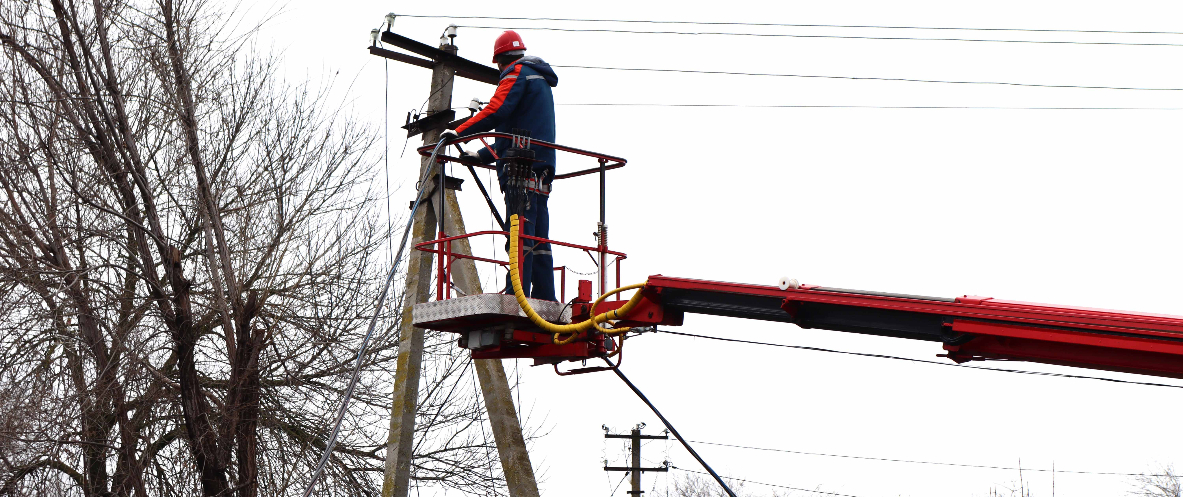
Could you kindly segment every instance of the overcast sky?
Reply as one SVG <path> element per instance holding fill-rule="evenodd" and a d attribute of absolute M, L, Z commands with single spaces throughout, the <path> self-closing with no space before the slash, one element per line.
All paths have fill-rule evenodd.
<path fill-rule="evenodd" d="M 784 275 L 816 285 L 951 297 L 970 294 L 1016 300 L 1182 315 L 1183 311 L 1183 112 L 1179 110 L 1071 110 L 580 106 L 589 103 L 778 105 L 1182 108 L 1182 91 L 1093 89 L 631 72 L 559 67 L 556 95 L 559 143 L 626 157 L 627 168 L 610 173 L 608 218 L 612 248 L 629 253 L 622 282 L 637 282 L 652 274 L 773 285 Z M 952 463 L 1099 472 L 1140 472 L 1183 461 L 1183 389 L 1014 374 L 651 334 L 632 341 L 622 368 L 689 440 L 815 453 Z M 366 37 L 388 11 L 406 14 L 1181 32 L 1184 22 L 1181 1 L 805 2 L 712 2 L 663 7 L 645 2 L 291 2 L 262 38 L 283 54 L 289 77 L 323 80 L 335 73 L 355 112 L 382 127 L 385 90 L 392 124 L 389 164 L 395 206 L 406 204 L 418 164 L 414 140 L 401 158 L 403 117 L 427 98 L 430 71 L 368 55 Z M 521 29 L 528 50 L 553 64 L 1092 86 L 1183 88 L 1183 47 L 572 32 Z M 547 431 L 530 452 L 545 495 L 608 495 L 622 476 L 601 471 L 603 457 L 625 466 L 621 443 L 603 440 L 602 423 L 621 433 L 643 421 L 649 434 L 663 430 L 660 421 L 611 373 L 564 377 L 520 362 L 522 408 Z M 852 495 L 979 496 L 1017 484 L 1018 471 L 903 463 L 727 448 L 700 443 L 696 450 L 724 476 Z M 446 25 L 777 33 L 811 35 L 1078 41 L 1182 44 L 1182 35 L 625 24 L 398 18 L 394 31 L 433 45 Z M 938 344 L 798 328 L 793 325 L 689 315 L 681 332 L 926 359 L 943 352 Z M 596 178 L 558 181 L 551 201 L 553 238 L 589 244 L 597 219 Z M 1128 477 L 1058 472 L 1052 485 L 1060 496 L 1118 495 L 1131 489 Z M 487 64 L 498 29 L 461 27 L 456 40 L 461 56 Z M 674 441 L 643 446 L 644 462 L 701 470 Z M 460 201 L 470 230 L 489 229 L 491 220 L 478 192 L 467 184 Z M 1176 380 L 1022 363 L 1010 368 L 1182 384 Z M 493 86 L 458 78 L 453 106 L 490 97 Z M 1051 495 L 1051 472 L 1022 473 L 1034 496 Z M 660 495 L 681 472 L 643 475 L 648 496 Z M 584 272 L 594 269 L 585 254 L 557 251 L 557 262 Z M 561 172 L 596 165 L 561 156 Z M 773 488 L 749 484 L 747 492 L 767 495 Z"/>

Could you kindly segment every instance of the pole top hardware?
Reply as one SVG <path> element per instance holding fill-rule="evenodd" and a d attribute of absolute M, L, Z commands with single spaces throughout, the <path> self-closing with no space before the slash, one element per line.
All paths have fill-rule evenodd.
<path fill-rule="evenodd" d="M 500 73 L 497 68 L 469 60 L 458 56 L 454 53 L 411 39 L 390 31 L 390 25 L 387 30 L 380 33 L 380 41 L 384 44 L 405 50 L 421 57 L 416 57 L 375 45 L 369 47 L 370 54 L 430 69 L 436 64 L 443 63 L 453 68 L 457 76 L 494 85 L 498 85 Z M 441 37 L 440 45 L 448 45 L 449 49 L 455 52 L 456 48 L 451 45 L 452 38 L 447 35 L 451 32 L 455 36 L 455 25 L 445 30 Z"/>

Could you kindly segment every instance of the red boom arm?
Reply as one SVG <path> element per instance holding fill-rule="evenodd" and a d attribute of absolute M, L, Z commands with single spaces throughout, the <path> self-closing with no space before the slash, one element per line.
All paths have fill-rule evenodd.
<path fill-rule="evenodd" d="M 643 304 L 632 311 L 625 322 L 634 326 L 681 323 L 684 312 L 787 322 L 806 327 L 941 342 L 946 356 L 957 362 L 988 359 L 1019 360 L 1169 377 L 1182 378 L 1183 319 L 1175 316 L 1028 303 L 973 296 L 946 298 L 882 293 L 804 285 L 797 289 L 656 276 L 649 277 Z M 604 303 L 605 310 L 619 306 L 621 302 Z"/>

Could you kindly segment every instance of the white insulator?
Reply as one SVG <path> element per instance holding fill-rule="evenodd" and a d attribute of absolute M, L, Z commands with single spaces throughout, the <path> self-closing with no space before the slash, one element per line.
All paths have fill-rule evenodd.
<path fill-rule="evenodd" d="M 797 289 L 801 286 L 797 279 L 792 278 L 783 276 L 778 283 L 780 290 Z"/>

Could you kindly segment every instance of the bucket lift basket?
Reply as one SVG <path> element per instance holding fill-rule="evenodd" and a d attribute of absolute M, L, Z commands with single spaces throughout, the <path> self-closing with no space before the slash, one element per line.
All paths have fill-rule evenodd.
<path fill-rule="evenodd" d="M 558 344 L 553 333 L 544 331 L 527 317 L 513 295 L 498 293 L 455 295 L 453 271 L 455 262 L 465 259 L 508 267 L 510 262 L 459 253 L 454 246 L 479 236 L 508 237 L 508 231 L 490 230 L 449 236 L 440 231 L 437 239 L 416 244 L 415 249 L 435 255 L 437 277 L 436 300 L 413 305 L 412 318 L 415 327 L 457 333 L 459 347 L 468 348 L 474 359 L 532 358 L 536 365 L 616 357 L 620 364 L 623 336 L 616 339 L 597 332 L 581 332 L 582 336 L 566 344 Z M 597 280 L 599 293 L 621 286 L 621 264 L 627 254 L 607 248 L 605 232 L 606 172 L 624 167 L 627 161 L 622 158 L 532 139 L 532 145 L 596 160 L 596 167 L 555 174 L 553 182 L 594 174 L 599 174 L 599 220 L 597 246 L 590 246 L 525 235 L 519 236 L 523 241 L 544 242 L 560 247 L 584 251 L 598 265 Z M 586 320 L 590 315 L 616 309 L 626 303 L 619 294 L 600 303 L 595 310 L 591 309 L 593 281 L 579 280 L 577 296 L 566 301 L 566 265 L 552 268 L 561 272 L 559 302 L 528 298 L 528 302 L 539 315 L 557 325 Z M 505 138 L 521 144 L 522 137 L 504 133 L 484 133 L 458 138 L 454 143 L 478 140 L 493 153 L 485 138 Z M 473 167 L 497 168 L 438 153 L 436 157 L 443 173 L 445 163 L 455 162 L 474 171 Z M 562 374 L 583 373 L 608 367 L 592 367 L 573 370 Z M 614 266 L 614 287 L 609 287 L 607 267 Z M 420 155 L 431 156 L 433 145 L 418 148 Z M 630 323 L 630 325 L 653 325 L 657 323 Z M 485 195 L 485 189 L 473 175 Z M 487 194 L 487 202 L 495 209 Z"/>

